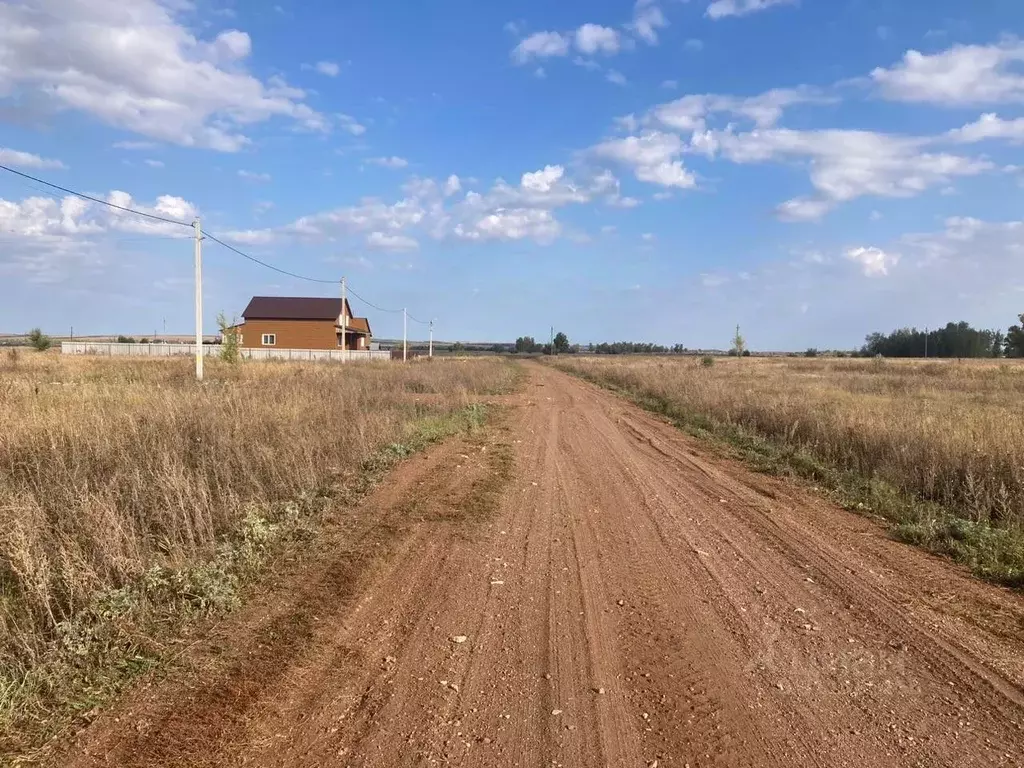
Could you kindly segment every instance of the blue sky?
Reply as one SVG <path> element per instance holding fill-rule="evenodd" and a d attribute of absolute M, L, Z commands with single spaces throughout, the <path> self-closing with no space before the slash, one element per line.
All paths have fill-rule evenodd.
<path fill-rule="evenodd" d="M 739 322 L 754 350 L 857 346 L 869 331 L 966 319 L 982 327 L 1007 327 L 1024 308 L 1024 155 L 1024 6 L 1014 0 L 638 0 L 395 3 L 359 1 L 20 0 L 0 3 L 0 164 L 110 201 L 186 222 L 200 215 L 205 229 L 260 259 L 325 281 L 347 277 L 357 293 L 386 308 L 407 306 L 418 318 L 436 317 L 439 337 L 489 341 L 544 335 L 552 324 L 580 342 L 631 339 L 724 347 Z M 36 325 L 54 333 L 167 332 L 188 333 L 192 319 L 192 246 L 187 229 L 130 217 L 0 172 L 0 332 L 19 332 Z M 281 277 L 208 242 L 204 246 L 206 331 L 214 331 L 217 311 L 238 314 L 253 294 L 334 295 L 336 287 Z M 401 317 L 356 304 L 382 337 L 401 335 Z"/>

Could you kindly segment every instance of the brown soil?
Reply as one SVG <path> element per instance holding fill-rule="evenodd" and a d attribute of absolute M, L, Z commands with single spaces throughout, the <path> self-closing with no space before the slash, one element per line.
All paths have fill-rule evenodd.
<path fill-rule="evenodd" d="M 754 474 L 614 396 L 553 370 L 531 364 L 526 394 L 512 397 L 511 432 L 497 432 L 482 442 L 452 441 L 408 462 L 347 521 L 297 561 L 260 597 L 203 641 L 185 671 L 137 690 L 51 757 L 54 764 L 77 766 L 655 766 L 1019 766 L 1024 762 L 1024 602 L 1020 595 L 978 582 L 951 564 L 889 539 L 881 528 L 789 482 Z M 512 442 L 515 478 L 502 487 L 501 449 Z"/>

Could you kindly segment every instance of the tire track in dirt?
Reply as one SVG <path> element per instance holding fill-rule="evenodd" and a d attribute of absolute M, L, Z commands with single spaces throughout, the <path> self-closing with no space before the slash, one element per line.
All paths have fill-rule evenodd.
<path fill-rule="evenodd" d="M 343 553 L 325 547 L 218 638 L 229 658 L 211 678 L 155 684 L 105 715 L 63 753 L 61 765 L 430 766 L 751 766 L 1015 766 L 1024 764 L 1024 601 L 1020 595 L 978 582 L 951 564 L 890 540 L 875 523 L 837 508 L 792 482 L 755 474 L 605 391 L 532 363 L 524 393 L 510 398 L 511 430 L 476 446 L 452 442 L 400 467 L 392 483 L 364 503 L 363 534 L 349 537 Z M 516 467 L 492 518 L 460 523 L 495 470 L 488 453 L 511 442 Z M 373 547 L 375 526 L 403 527 L 403 532 L 370 567 L 339 575 Z M 299 641 L 280 633 L 279 624 L 301 632 Z"/>

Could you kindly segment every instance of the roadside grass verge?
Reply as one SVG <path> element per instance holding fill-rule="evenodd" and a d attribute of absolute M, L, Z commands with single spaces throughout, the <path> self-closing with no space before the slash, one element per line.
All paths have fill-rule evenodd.
<path fill-rule="evenodd" d="M 0 762 L 26 752 L 96 709 L 138 675 L 176 657 L 193 623 L 236 609 L 276 553 L 316 537 L 322 514 L 364 497 L 395 464 L 428 445 L 455 435 L 474 435 L 489 419 L 488 407 L 472 402 L 477 396 L 513 387 L 519 372 L 505 361 L 474 361 L 474 366 L 418 366 L 212 365 L 207 381 L 197 386 L 182 361 L 126 361 L 66 358 L 31 355 L 0 371 Z M 438 396 L 427 403 L 410 402 L 407 383 L 414 378 L 427 382 Z"/>
<path fill-rule="evenodd" d="M 1022 418 L 1011 409 L 1017 388 L 1024 386 L 1024 370 L 1008 374 L 1004 369 L 972 370 L 958 380 L 933 367 L 917 372 L 910 365 L 890 364 L 882 371 L 874 361 L 840 363 L 840 370 L 830 370 L 828 364 L 782 363 L 777 376 L 763 364 L 734 361 L 708 366 L 692 361 L 558 359 L 554 366 L 608 389 L 665 418 L 687 433 L 728 448 L 757 471 L 803 478 L 845 508 L 876 518 L 889 526 L 893 537 L 949 557 L 969 567 L 977 576 L 1009 587 L 1024 588 L 1024 501 L 1013 461 L 1024 463 L 1024 430 L 1013 437 L 1012 426 L 1000 448 L 1015 457 L 978 456 L 986 436 L 979 431 L 997 417 L 986 411 L 969 423 L 937 423 L 933 407 L 921 406 L 921 398 L 963 401 L 949 415 L 1006 407 L 1005 418 L 1012 423 Z M 879 413 L 866 415 L 864 409 L 878 407 L 877 387 L 891 388 L 891 382 L 875 382 L 871 398 L 862 402 L 846 394 L 869 385 L 843 378 L 852 372 L 854 376 L 890 375 L 904 381 L 891 390 Z M 889 408 L 911 414 L 902 431 L 880 428 Z M 954 451 L 944 451 L 954 433 L 967 443 Z M 929 464 L 904 474 L 903 465 L 915 458 Z M 938 428 L 951 432 L 930 443 L 927 436 Z M 927 386 L 941 376 L 942 390 L 939 394 Z M 811 371 L 813 383 L 801 383 L 800 374 Z M 914 433 L 914 413 L 920 413 L 920 433 Z M 917 481 L 922 477 L 943 479 L 931 485 Z M 996 471 L 984 472 L 985 461 L 995 464 Z M 1012 397 L 998 397 L 1004 388 Z M 846 389 L 837 397 L 831 389 Z M 962 487 L 950 487 L 957 477 Z"/>

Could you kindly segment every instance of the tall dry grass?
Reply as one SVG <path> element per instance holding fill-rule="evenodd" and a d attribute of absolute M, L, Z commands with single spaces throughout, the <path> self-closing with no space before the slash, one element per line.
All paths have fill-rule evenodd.
<path fill-rule="evenodd" d="M 212 364 L 203 385 L 193 381 L 189 361 L 127 361 L 27 354 L 0 359 L 0 669 L 0 683 L 9 684 L 51 650 L 83 611 L 95 605 L 96 596 L 138 581 L 154 568 L 179 569 L 213 557 L 219 542 L 243 525 L 252 511 L 330 486 L 339 475 L 356 472 L 379 447 L 402 441 L 411 421 L 422 415 L 451 413 L 466 406 L 470 395 L 508 388 L 515 374 L 511 366 L 495 360 L 407 365 Z"/>
<path fill-rule="evenodd" d="M 560 357 L 559 367 L 723 424 L 742 428 L 866 476 L 881 478 L 898 489 L 943 505 L 969 521 L 1020 531 L 1024 528 L 1024 365 L 998 361 L 904 361 L 844 359 L 720 359 L 707 368 L 694 359 Z"/>

